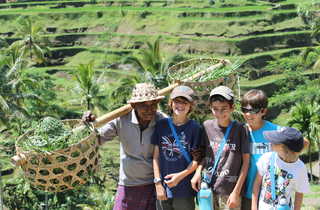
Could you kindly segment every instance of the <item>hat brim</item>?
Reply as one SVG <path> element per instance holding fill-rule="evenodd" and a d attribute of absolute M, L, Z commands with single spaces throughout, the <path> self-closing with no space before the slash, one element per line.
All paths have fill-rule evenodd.
<path fill-rule="evenodd" d="M 144 99 L 139 99 L 135 100 L 131 99 L 126 102 L 129 103 L 138 103 L 145 102 L 149 101 L 160 100 L 166 97 L 164 96 L 159 96 L 155 98 L 151 98 L 147 99 L 148 98 Z"/>
<path fill-rule="evenodd" d="M 271 130 L 273 131 L 264 131 L 263 134 L 264 138 L 268 140 L 270 142 L 274 144 L 280 144 L 284 143 L 287 139 L 288 138 L 284 136 L 279 133 L 279 131 L 275 130 Z"/>
<path fill-rule="evenodd" d="M 187 99 L 189 102 L 193 102 L 193 98 L 189 95 L 185 94 L 173 94 L 175 95 L 171 95 L 170 98 L 170 99 L 174 99 L 178 97 L 182 97 Z"/>
<path fill-rule="evenodd" d="M 234 99 L 233 98 L 233 97 L 227 94 L 221 93 L 213 93 L 215 94 L 211 94 L 209 97 L 209 99 L 210 101 L 213 96 L 217 96 L 218 95 L 223 97 L 227 100 L 229 101 Z"/>

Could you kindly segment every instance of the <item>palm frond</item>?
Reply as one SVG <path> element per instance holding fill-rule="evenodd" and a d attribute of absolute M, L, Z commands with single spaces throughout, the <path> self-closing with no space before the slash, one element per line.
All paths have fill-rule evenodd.
<path fill-rule="evenodd" d="M 5 98 L 0 94 L 0 100 L 1 110 L 5 112 L 6 111 L 10 110 L 9 106 Z"/>

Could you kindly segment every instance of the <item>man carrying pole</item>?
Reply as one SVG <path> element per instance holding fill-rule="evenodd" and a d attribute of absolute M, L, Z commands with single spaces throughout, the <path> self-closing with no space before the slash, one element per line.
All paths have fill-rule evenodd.
<path fill-rule="evenodd" d="M 153 132 L 156 121 L 164 117 L 164 115 L 157 111 L 159 101 L 165 97 L 163 96 L 159 96 L 157 90 L 153 85 L 145 83 L 138 83 L 133 90 L 132 96 L 128 103 L 132 106 L 133 110 L 128 113 L 109 122 L 101 127 L 98 131 L 100 136 L 99 140 L 99 144 L 101 144 L 112 139 L 117 136 L 119 137 L 120 145 L 120 158 L 119 181 L 114 206 L 114 210 L 156 210 L 156 204 L 155 189 L 153 179 L 153 171 L 152 162 L 153 146 L 151 143 L 151 136 Z M 83 121 L 94 121 L 94 117 L 89 111 L 83 115 Z"/>

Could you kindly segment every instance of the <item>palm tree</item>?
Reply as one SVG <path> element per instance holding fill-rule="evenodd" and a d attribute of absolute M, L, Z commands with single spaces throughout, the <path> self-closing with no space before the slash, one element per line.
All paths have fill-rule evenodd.
<path fill-rule="evenodd" d="M 99 84 L 103 77 L 102 73 L 98 79 L 95 78 L 94 62 L 92 61 L 87 64 L 80 64 L 77 68 L 74 74 L 74 79 L 78 82 L 80 93 L 82 97 L 82 103 L 83 101 L 86 105 L 86 109 L 88 110 L 92 110 L 96 108 L 103 109 L 101 110 L 105 110 L 107 109 L 105 105 L 103 100 L 107 97 L 101 93 L 101 88 L 100 90 Z"/>
<path fill-rule="evenodd" d="M 146 49 L 142 49 L 139 56 L 134 56 L 128 57 L 126 61 L 134 64 L 137 68 L 137 69 L 141 76 L 141 81 L 148 81 L 154 83 L 158 88 L 162 88 L 167 86 L 168 83 L 166 79 L 166 71 L 168 67 L 169 62 L 168 62 L 162 57 L 160 49 L 160 43 L 161 37 L 159 36 L 153 43 L 149 42 L 150 41 L 146 42 L 147 47 Z"/>
<path fill-rule="evenodd" d="M 31 59 L 29 60 L 37 63 L 41 63 L 45 62 L 46 58 L 45 57 L 46 54 L 50 54 L 50 50 L 46 46 L 48 42 L 45 38 L 41 36 L 43 33 L 43 29 L 41 26 L 34 24 L 34 22 L 28 17 L 22 17 L 17 21 L 21 24 L 20 25 L 17 29 L 16 35 L 19 37 L 22 37 L 22 39 L 15 42 L 11 44 L 10 48 L 15 49 L 19 49 L 23 56 L 27 56 Z"/>
<path fill-rule="evenodd" d="M 7 75 L 10 71 L 7 64 L 7 59 L 3 57 L 1 58 L 0 59 L 0 121 L 7 127 L 9 127 L 9 122 L 13 122 L 11 120 L 14 116 L 18 118 L 21 118 L 21 114 L 23 115 L 27 113 L 27 112 L 21 105 L 21 101 L 23 97 L 18 91 L 14 91 L 12 87 L 12 86 L 17 83 L 12 82 L 13 78 L 12 74 Z"/>
<path fill-rule="evenodd" d="M 29 75 L 26 70 L 28 68 L 28 63 L 21 55 L 17 49 L 10 49 L 6 52 L 6 56 L 0 57 L 0 121 L 7 127 L 15 127 L 18 132 L 22 131 L 22 126 L 24 119 L 33 117 L 37 117 L 37 107 L 34 107 L 31 105 L 35 103 L 40 104 L 46 104 L 45 108 L 49 107 L 45 100 L 41 98 L 45 95 L 41 92 L 46 89 L 43 83 L 48 83 L 48 81 L 43 80 L 43 78 L 39 76 L 33 75 Z"/>
<path fill-rule="evenodd" d="M 288 120 L 288 125 L 291 126 L 295 127 L 301 131 L 307 138 L 310 142 L 310 145 L 308 149 L 309 162 L 310 172 L 312 176 L 312 173 L 311 151 L 315 146 L 316 142 L 318 143 L 318 148 L 320 144 L 316 141 L 319 141 L 316 136 L 319 135 L 320 129 L 319 122 L 320 124 L 320 117 L 319 119 L 320 111 L 320 105 L 314 102 L 312 103 L 305 103 L 301 102 L 297 104 L 291 109 L 291 117 L 289 121 Z M 312 180 L 313 182 L 312 177 L 311 175 L 311 182 Z"/>

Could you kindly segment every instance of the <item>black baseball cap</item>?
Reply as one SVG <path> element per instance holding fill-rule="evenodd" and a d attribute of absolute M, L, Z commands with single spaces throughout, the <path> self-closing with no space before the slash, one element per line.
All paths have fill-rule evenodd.
<path fill-rule="evenodd" d="M 294 128 L 290 127 L 282 127 L 278 130 L 268 131 L 264 131 L 263 133 L 264 137 L 272 143 L 275 144 L 283 144 L 287 146 L 290 150 L 295 152 L 299 152 L 303 149 L 304 143 L 304 139 L 301 132 L 298 130 Z"/>
<path fill-rule="evenodd" d="M 178 86 L 175 88 L 173 90 L 170 95 L 170 99 L 173 99 L 178 97 L 182 97 L 186 98 L 189 102 L 193 102 L 194 91 L 189 87 L 187 86 L 185 86 L 181 85 L 183 86 Z"/>

